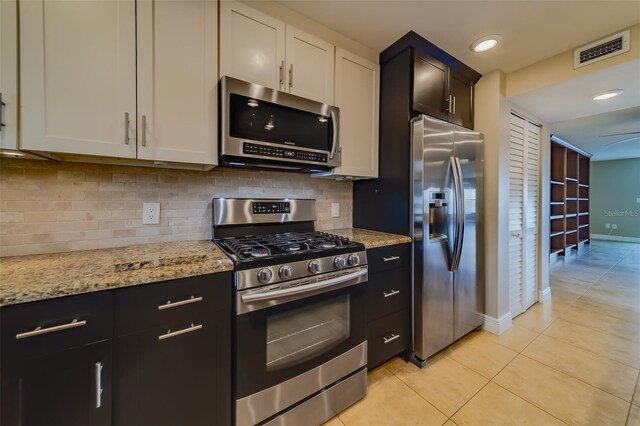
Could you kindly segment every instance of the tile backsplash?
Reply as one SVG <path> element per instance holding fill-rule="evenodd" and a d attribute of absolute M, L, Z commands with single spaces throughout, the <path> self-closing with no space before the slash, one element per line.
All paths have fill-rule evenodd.
<path fill-rule="evenodd" d="M 216 197 L 281 197 L 313 198 L 317 199 L 317 214 L 316 229 L 327 230 L 352 227 L 352 182 L 312 178 L 305 174 L 219 168 L 208 172 L 64 162 L 11 159 L 0 159 L 0 256 L 21 255 L 125 246 L 133 244 L 185 240 L 211 239 L 211 198 Z M 160 225 L 142 225 L 142 202 L 160 202 Z M 331 202 L 340 203 L 340 215 L 336 219 L 331 217 Z"/>

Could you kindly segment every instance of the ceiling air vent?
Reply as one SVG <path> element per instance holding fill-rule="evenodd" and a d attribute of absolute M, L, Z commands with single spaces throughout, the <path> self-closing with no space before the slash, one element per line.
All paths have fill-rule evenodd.
<path fill-rule="evenodd" d="M 630 30 L 627 30 L 594 42 L 579 48 L 574 51 L 574 69 L 600 61 L 620 54 L 629 51 L 630 47 Z"/>

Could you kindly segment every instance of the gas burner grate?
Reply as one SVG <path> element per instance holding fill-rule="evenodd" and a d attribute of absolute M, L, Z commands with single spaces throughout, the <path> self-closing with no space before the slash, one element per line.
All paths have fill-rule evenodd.
<path fill-rule="evenodd" d="M 342 247 L 351 244 L 350 239 L 340 236 L 323 232 L 288 232 L 276 234 L 225 238 L 217 241 L 219 245 L 234 255 L 240 260 L 248 260 L 260 258 L 283 256 L 301 253 L 314 250 L 315 251 L 326 250 L 338 247 Z"/>

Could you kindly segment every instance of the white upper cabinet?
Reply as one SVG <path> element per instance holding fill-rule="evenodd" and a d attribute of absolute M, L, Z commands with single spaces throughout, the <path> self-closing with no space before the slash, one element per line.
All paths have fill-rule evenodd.
<path fill-rule="evenodd" d="M 136 114 L 136 81 L 135 4 L 133 0 L 90 1 L 74 0 L 58 1 L 31 0 L 20 2 L 21 110 L 21 149 L 125 158 L 136 158 L 135 124 Z"/>
<path fill-rule="evenodd" d="M 334 101 L 334 45 L 290 26 L 286 26 L 286 35 L 287 91 L 296 95 L 321 102 L 333 105 Z"/>
<path fill-rule="evenodd" d="M 217 4 L 215 0 L 139 0 L 137 5 L 138 109 L 138 158 L 147 160 L 188 163 L 217 164 Z"/>
<path fill-rule="evenodd" d="M 220 65 L 221 75 L 225 75 L 278 90 L 285 91 L 303 97 L 330 104 L 334 102 L 334 45 L 286 24 L 255 9 L 234 1 L 222 0 L 220 4 Z"/>
<path fill-rule="evenodd" d="M 351 178 L 378 178 L 378 152 L 379 82 L 379 65 L 355 55 L 340 48 L 336 48 L 335 79 L 335 105 L 340 108 L 340 143 L 341 159 L 340 166 L 326 175 L 331 176 Z"/>
<path fill-rule="evenodd" d="M 22 125 L 21 149 L 57 153 L 193 164 L 211 166 L 217 164 L 217 61 L 218 55 L 217 0 L 120 0 L 98 1 L 73 0 L 57 1 L 31 0 L 20 2 Z"/>
<path fill-rule="evenodd" d="M 0 0 L 0 90 L 2 105 L 0 105 L 0 122 L 2 125 L 0 128 L 0 148 L 5 149 L 18 149 L 18 121 L 17 116 L 18 86 L 17 74 L 18 70 L 17 59 L 17 0 Z"/>
<path fill-rule="evenodd" d="M 220 36 L 221 62 L 220 67 L 221 75 L 226 75 L 243 80 L 278 90 L 285 90 L 285 23 L 237 2 L 222 0 L 220 4 Z"/>

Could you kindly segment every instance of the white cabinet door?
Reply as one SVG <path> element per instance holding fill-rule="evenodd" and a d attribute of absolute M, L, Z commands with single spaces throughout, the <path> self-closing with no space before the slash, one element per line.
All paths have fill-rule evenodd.
<path fill-rule="evenodd" d="M 136 100 L 135 5 L 133 0 L 88 1 L 80 0 L 31 0 L 20 2 L 21 102 L 21 148 L 42 151 L 130 158 L 136 158 L 135 130 Z"/>
<path fill-rule="evenodd" d="M 328 173 L 320 174 L 315 176 L 357 178 L 378 178 L 378 155 L 379 139 L 378 135 L 379 105 L 379 65 L 336 47 L 335 65 L 335 105 L 340 108 L 340 144 L 341 162 L 339 167 Z"/>
<path fill-rule="evenodd" d="M 220 5 L 220 69 L 221 75 L 225 75 L 278 90 L 284 90 L 285 44 L 285 23 L 237 2 L 221 0 Z"/>
<path fill-rule="evenodd" d="M 0 91 L 2 104 L 0 107 L 0 121 L 3 125 L 0 128 L 0 148 L 5 149 L 18 149 L 18 125 L 17 112 L 18 90 L 17 75 L 18 71 L 17 58 L 17 0 L 0 0 Z"/>
<path fill-rule="evenodd" d="M 139 0 L 137 5 L 138 75 L 138 158 L 147 160 L 217 165 L 217 5 L 215 0 Z"/>
<path fill-rule="evenodd" d="M 333 105 L 334 101 L 334 45 L 288 25 L 286 31 L 287 90 L 291 93 L 302 97 Z"/>
<path fill-rule="evenodd" d="M 511 315 L 514 317 L 525 311 L 538 300 L 537 295 L 537 284 L 538 280 L 537 265 L 538 220 L 539 212 L 539 159 L 540 131 L 539 127 L 530 122 L 512 114 L 510 124 L 509 173 L 509 279 L 509 298 Z"/>

